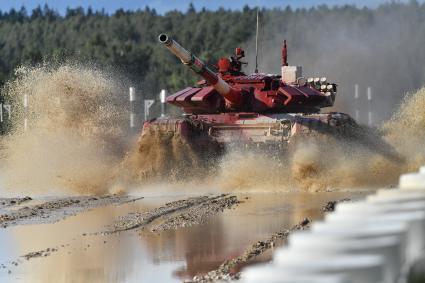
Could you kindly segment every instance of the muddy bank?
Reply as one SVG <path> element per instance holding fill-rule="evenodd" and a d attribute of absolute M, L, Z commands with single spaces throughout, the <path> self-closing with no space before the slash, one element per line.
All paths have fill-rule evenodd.
<path fill-rule="evenodd" d="M 183 227 L 188 227 L 204 223 L 207 219 L 219 213 L 224 211 L 224 209 L 229 209 L 236 205 L 240 203 L 236 196 L 224 196 L 217 198 L 211 198 L 204 202 L 198 205 L 194 205 L 183 212 L 181 212 L 174 216 L 167 218 L 161 223 L 156 225 L 151 228 L 151 231 L 156 232 L 162 232 L 160 231 L 175 229 Z"/>
<path fill-rule="evenodd" d="M 240 276 L 240 272 L 236 271 L 242 266 L 240 265 L 246 264 L 250 260 L 256 257 L 262 255 L 266 251 L 275 246 L 276 242 L 286 239 L 293 231 L 300 230 L 308 229 L 311 222 L 311 219 L 306 218 L 300 222 L 289 229 L 286 229 L 274 234 L 269 238 L 265 240 L 256 242 L 249 247 L 243 254 L 235 258 L 228 260 L 223 263 L 215 270 L 213 270 L 204 275 L 200 276 L 196 276 L 190 281 L 184 281 L 190 283 L 204 283 L 209 282 L 222 281 L 237 280 Z"/>
<path fill-rule="evenodd" d="M 21 256 L 27 260 L 34 259 L 32 258 L 45 257 L 52 255 L 50 254 L 57 252 L 58 250 L 58 248 L 48 248 L 46 249 L 34 252 L 31 252 Z"/>
<path fill-rule="evenodd" d="M 190 226 L 203 223 L 210 217 L 226 209 L 228 209 L 239 203 L 236 196 L 229 196 L 225 194 L 217 196 L 204 196 L 196 197 L 170 202 L 160 207 L 153 210 L 141 213 L 132 213 L 120 218 L 106 233 L 112 233 L 136 229 L 145 229 L 148 225 L 153 224 L 149 231 L 156 232 Z"/>
<path fill-rule="evenodd" d="M 70 197 L 53 200 L 30 206 L 26 206 L 12 211 L 7 211 L 0 215 L 0 226 L 4 228 L 14 225 L 26 224 L 30 224 L 53 223 L 70 216 L 73 216 L 86 210 L 98 207 L 116 204 L 117 205 L 141 199 L 128 196 L 118 195 L 107 195 L 109 196 L 95 197 L 84 196 L 76 197 Z"/>
<path fill-rule="evenodd" d="M 335 209 L 337 204 L 341 202 L 345 202 L 352 201 L 348 198 L 345 198 L 343 199 L 331 201 L 328 201 L 326 204 L 322 206 L 321 211 L 324 212 L 333 212 Z"/>
<path fill-rule="evenodd" d="M 32 200 L 32 198 L 27 196 L 26 197 L 18 198 L 0 198 L 0 209 L 11 207 L 22 204 L 22 203 L 27 202 Z"/>

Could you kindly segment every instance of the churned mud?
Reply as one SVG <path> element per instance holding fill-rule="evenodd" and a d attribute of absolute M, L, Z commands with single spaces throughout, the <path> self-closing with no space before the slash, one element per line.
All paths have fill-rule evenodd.
<path fill-rule="evenodd" d="M 32 199 L 31 197 L 25 196 L 27 197 L 17 198 L 0 198 L 0 209 L 6 208 L 14 206 L 19 205 L 25 202 L 31 201 Z"/>
<path fill-rule="evenodd" d="M 273 247 L 277 241 L 285 240 L 293 231 L 299 230 L 303 230 L 308 229 L 311 222 L 311 219 L 306 218 L 300 222 L 289 229 L 286 229 L 274 234 L 267 239 L 260 241 L 256 242 L 249 247 L 243 254 L 235 258 L 228 260 L 224 262 L 215 270 L 213 270 L 204 275 L 200 276 L 196 276 L 190 281 L 185 281 L 192 283 L 200 283 L 222 281 L 236 280 L 240 278 L 240 272 L 237 271 L 240 266 L 246 263 L 250 260 L 261 255 L 266 251 Z"/>
<path fill-rule="evenodd" d="M 236 196 L 229 196 L 225 194 L 217 196 L 203 196 L 190 198 L 166 203 L 165 205 L 149 211 L 141 213 L 132 213 L 120 218 L 107 233 L 111 233 L 136 229 L 143 229 L 152 224 L 151 231 L 156 232 L 190 226 L 202 223 L 212 216 L 239 203 Z M 157 220 L 158 224 L 152 223 Z"/>
<path fill-rule="evenodd" d="M 187 210 L 178 213 L 177 215 L 166 218 L 162 223 L 155 225 L 151 228 L 151 231 L 156 232 L 160 232 L 166 230 L 170 230 L 204 223 L 207 219 L 221 212 L 225 209 L 229 209 L 236 205 L 240 203 L 236 196 L 221 196 L 217 198 L 210 198 L 206 201 L 188 208 Z"/>
<path fill-rule="evenodd" d="M 27 260 L 34 259 L 32 258 L 45 257 L 49 256 L 53 253 L 54 253 L 58 251 L 58 248 L 49 248 L 42 250 L 28 253 L 22 256 L 24 258 Z"/>
<path fill-rule="evenodd" d="M 341 202 L 347 202 L 351 200 L 349 198 L 345 198 L 343 199 L 331 201 L 329 201 L 324 205 L 322 206 L 321 211 L 324 212 L 333 212 L 335 209 L 337 204 Z"/>
<path fill-rule="evenodd" d="M 123 204 L 131 201 L 135 201 L 142 198 L 136 198 L 128 196 L 118 195 L 106 195 L 108 196 L 97 197 L 81 196 L 64 198 L 48 201 L 35 205 L 22 207 L 16 210 L 2 212 L 4 213 L 0 215 L 0 226 L 4 228 L 14 225 L 23 224 L 53 223 L 70 216 L 75 215 L 89 209 L 104 206 L 116 204 Z M 19 201 L 15 200 L 15 204 Z"/>

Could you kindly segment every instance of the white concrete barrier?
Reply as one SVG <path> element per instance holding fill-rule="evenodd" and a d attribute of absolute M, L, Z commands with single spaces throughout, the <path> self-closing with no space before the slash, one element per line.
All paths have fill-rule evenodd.
<path fill-rule="evenodd" d="M 405 174 L 400 177 L 400 179 L 399 186 L 401 190 L 406 189 L 421 189 L 419 190 L 425 189 L 425 174 L 423 173 L 413 173 L 409 174 Z"/>
<path fill-rule="evenodd" d="M 395 282 L 398 276 L 398 272 L 397 271 L 402 264 L 401 259 L 403 258 L 404 248 L 403 244 L 400 238 L 395 236 L 389 236 L 367 239 L 349 239 L 342 241 L 334 241 L 336 240 L 328 237 L 318 237 L 314 234 L 311 233 L 299 234 L 291 238 L 289 244 L 289 249 L 300 252 L 308 253 L 329 254 L 369 254 L 382 256 L 384 260 L 384 282 Z M 275 258 L 277 259 L 282 256 L 285 256 L 285 250 L 280 250 L 275 253 Z"/>
<path fill-rule="evenodd" d="M 411 211 L 410 212 L 390 213 L 378 213 L 363 217 L 365 215 L 353 214 L 331 214 L 326 217 L 326 223 L 333 223 L 344 226 L 348 223 L 355 225 L 356 224 L 360 226 L 365 225 L 380 225 L 390 223 L 402 223 L 407 225 L 408 230 L 406 236 L 406 245 L 405 250 L 406 260 L 413 260 L 419 256 L 425 247 L 425 211 Z"/>
<path fill-rule="evenodd" d="M 242 271 L 242 283 L 267 282 L 271 283 L 290 282 L 294 283 L 305 282 L 339 282 L 362 283 L 368 282 L 381 283 L 406 283 L 408 268 L 415 262 L 424 257 L 425 245 L 425 165 L 417 172 L 400 176 L 399 189 L 380 189 L 375 194 L 368 196 L 365 200 L 356 202 L 345 202 L 337 204 L 335 211 L 326 215 L 323 221 L 313 223 L 309 231 L 297 231 L 288 237 L 288 247 L 280 248 L 275 251 L 272 263 L 265 265 L 249 267 Z"/>
<path fill-rule="evenodd" d="M 320 274 L 316 273 L 308 274 L 295 274 L 292 272 L 288 272 L 285 270 L 277 267 L 273 264 L 261 264 L 263 265 L 253 266 L 248 268 L 243 271 L 240 282 L 247 283 L 255 283 L 259 282 L 264 283 L 352 283 L 348 279 L 346 275 L 342 274 Z"/>
<path fill-rule="evenodd" d="M 289 274 L 342 274 L 346 276 L 348 281 L 354 283 L 371 283 L 384 282 L 384 268 L 385 262 L 383 257 L 378 255 L 364 254 L 357 255 L 351 254 L 340 254 L 324 253 L 320 254 L 316 253 L 304 252 L 298 250 L 282 249 L 280 254 L 274 257 L 275 268 L 284 271 Z"/>

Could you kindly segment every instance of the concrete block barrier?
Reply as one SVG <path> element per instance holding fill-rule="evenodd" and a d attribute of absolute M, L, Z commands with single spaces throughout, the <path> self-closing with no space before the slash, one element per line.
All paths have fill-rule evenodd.
<path fill-rule="evenodd" d="M 273 264 L 264 264 L 262 265 L 250 267 L 244 270 L 243 274 L 242 272 L 241 282 L 248 283 L 255 283 L 259 282 L 266 283 L 352 283 L 348 279 L 346 275 L 342 274 L 320 274 L 316 273 L 306 274 L 296 274 L 292 272 L 287 272 L 287 270 L 278 268 Z"/>
<path fill-rule="evenodd" d="M 313 223 L 308 231 L 296 231 L 288 237 L 288 247 L 276 249 L 271 263 L 257 266 L 248 267 L 242 271 L 242 283 L 262 282 L 277 283 L 337 282 L 354 283 L 408 283 L 409 277 L 409 270 L 414 266 L 415 276 L 421 272 L 425 275 L 425 165 L 416 173 L 411 173 L 400 176 L 398 189 L 381 189 L 359 202 L 344 202 L 337 204 L 335 211 L 325 215 L 324 220 Z"/>
<path fill-rule="evenodd" d="M 295 252 L 324 254 L 328 253 L 333 255 L 338 254 L 354 254 L 358 255 L 365 254 L 380 255 L 384 260 L 384 264 L 383 269 L 385 282 L 395 282 L 398 276 L 398 270 L 402 263 L 401 260 L 403 257 L 404 248 L 399 237 L 389 236 L 377 238 L 365 239 L 348 239 L 344 241 L 334 241 L 336 240 L 328 237 L 315 237 L 315 235 L 310 233 L 305 235 L 301 234 L 297 236 L 292 237 L 289 248 Z M 277 259 L 282 256 L 285 256 L 285 250 L 276 251 L 275 258 Z"/>

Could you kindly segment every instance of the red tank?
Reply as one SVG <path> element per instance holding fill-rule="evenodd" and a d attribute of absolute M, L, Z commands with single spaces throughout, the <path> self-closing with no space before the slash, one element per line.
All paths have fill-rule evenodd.
<path fill-rule="evenodd" d="M 158 118 L 145 122 L 142 133 L 142 137 L 148 131 L 155 131 L 159 130 L 177 133 L 186 139 L 199 145 L 210 146 L 212 142 L 219 145 L 234 144 L 259 147 L 270 146 L 284 147 L 292 142 L 296 136 L 309 135 L 314 132 L 319 133 L 342 133 L 347 126 L 356 126 L 355 121 L 346 114 L 333 112 L 327 113 L 320 113 L 321 108 L 333 106 L 337 90 L 337 84 L 327 82 L 326 78 L 307 79 L 303 77 L 299 66 L 288 66 L 286 40 L 282 48 L 282 74 L 268 74 L 260 73 L 246 74 L 241 71 L 241 65 L 246 64 L 240 60 L 244 57 L 244 51 L 240 48 L 236 48 L 235 54 L 229 58 L 221 58 L 217 63 L 218 71 L 214 71 L 193 54 L 182 47 L 166 34 L 159 34 L 158 41 L 179 58 L 181 62 L 203 78 L 196 85 L 185 88 L 167 97 L 167 103 L 181 108 L 184 113 L 180 118 Z"/>
<path fill-rule="evenodd" d="M 288 66 L 286 40 L 283 44 L 281 57 L 282 63 L 281 74 L 271 74 L 255 73 L 247 75 L 241 71 L 244 52 L 241 48 L 236 48 L 234 56 L 219 59 L 215 72 L 195 56 L 165 34 L 161 34 L 158 38 L 160 42 L 203 79 L 194 86 L 187 87 L 167 97 L 166 102 L 182 109 L 183 113 L 180 117 L 161 117 L 144 122 L 137 149 L 139 154 L 140 158 L 128 158 L 129 162 L 136 162 L 134 167 L 138 168 L 137 177 L 142 179 L 159 178 L 169 178 L 173 180 L 184 180 L 207 174 L 213 174 L 220 164 L 222 154 L 229 150 L 259 150 L 261 154 L 281 162 L 291 159 L 293 153 L 297 152 L 299 142 L 310 141 L 324 145 L 323 150 L 331 150 L 334 146 L 343 145 L 349 155 L 353 154 L 352 149 L 361 146 L 398 162 L 403 160 L 375 131 L 359 125 L 347 114 L 335 112 L 321 113 L 321 109 L 333 106 L 337 92 L 337 84 L 327 82 L 326 78 L 303 78 L 300 66 Z M 342 139 L 344 143 L 334 143 L 333 141 Z"/>

